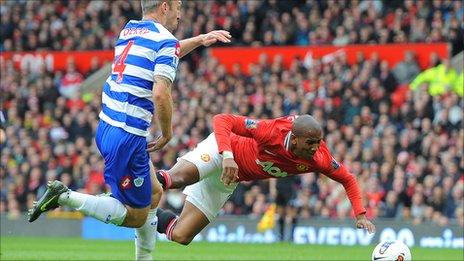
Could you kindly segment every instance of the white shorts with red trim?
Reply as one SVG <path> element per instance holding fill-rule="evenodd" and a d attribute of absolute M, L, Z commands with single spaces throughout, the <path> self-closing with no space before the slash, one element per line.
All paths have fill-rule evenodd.
<path fill-rule="evenodd" d="M 200 177 L 200 181 L 185 188 L 183 192 L 186 196 L 186 200 L 191 203 L 203 212 L 210 222 L 214 220 L 223 206 L 235 189 L 237 185 L 237 183 L 225 186 L 220 179 L 222 171 L 222 155 L 218 153 L 218 148 L 214 133 L 211 133 L 206 139 L 199 143 L 195 149 L 182 156 L 181 159 L 188 161 L 194 164 L 198 169 Z"/>

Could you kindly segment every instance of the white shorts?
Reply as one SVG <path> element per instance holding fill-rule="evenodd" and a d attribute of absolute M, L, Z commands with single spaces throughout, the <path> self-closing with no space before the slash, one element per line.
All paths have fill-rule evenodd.
<path fill-rule="evenodd" d="M 186 200 L 190 202 L 204 213 L 210 222 L 214 220 L 223 206 L 235 189 L 237 185 L 237 183 L 226 186 L 220 179 L 222 171 L 222 155 L 218 153 L 218 148 L 214 133 L 211 133 L 206 139 L 199 143 L 195 149 L 182 156 L 181 159 L 191 162 L 196 166 L 199 172 L 200 180 L 196 183 L 186 187 L 183 192 L 187 196 Z"/>

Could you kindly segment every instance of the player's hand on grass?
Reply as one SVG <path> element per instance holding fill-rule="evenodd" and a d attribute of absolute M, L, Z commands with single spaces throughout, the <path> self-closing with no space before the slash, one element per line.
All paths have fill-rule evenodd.
<path fill-rule="evenodd" d="M 170 137 L 166 137 L 161 135 L 162 136 L 159 136 L 153 141 L 149 143 L 148 143 L 146 151 L 148 152 L 152 152 L 160 150 L 169 142 L 171 138 Z"/>
<path fill-rule="evenodd" d="M 215 30 L 205 34 L 201 35 L 201 43 L 202 45 L 207 47 L 219 41 L 225 43 L 230 43 L 231 41 L 231 36 L 230 32 L 223 30 Z"/>
<path fill-rule="evenodd" d="M 370 221 L 366 218 L 364 214 L 357 216 L 356 227 L 360 229 L 367 229 L 369 233 L 374 233 L 375 231 L 375 225 Z"/>
<path fill-rule="evenodd" d="M 236 162 L 235 162 L 233 158 L 227 158 L 223 160 L 223 171 L 221 177 L 221 181 L 227 186 L 233 183 L 238 182 L 238 166 Z"/>

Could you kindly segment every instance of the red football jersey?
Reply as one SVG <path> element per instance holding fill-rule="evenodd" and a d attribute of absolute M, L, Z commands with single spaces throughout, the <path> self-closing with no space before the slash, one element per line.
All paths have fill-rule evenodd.
<path fill-rule="evenodd" d="M 306 160 L 298 158 L 289 150 L 292 124 L 296 116 L 290 116 L 267 120 L 257 120 L 236 115 L 226 114 L 215 115 L 213 122 L 214 131 L 220 154 L 224 151 L 232 151 L 236 162 L 239 167 L 239 180 L 242 181 L 282 177 L 312 172 L 320 172 L 343 185 L 350 200 L 356 215 L 365 213 L 366 211 L 362 203 L 361 194 L 355 177 L 347 171 L 345 167 L 334 159 L 324 141 L 322 141 L 319 148 L 311 160 Z"/>

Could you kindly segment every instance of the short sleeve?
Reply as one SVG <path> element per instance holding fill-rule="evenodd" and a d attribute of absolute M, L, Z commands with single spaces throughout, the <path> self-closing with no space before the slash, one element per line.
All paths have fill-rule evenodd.
<path fill-rule="evenodd" d="M 154 76 L 160 75 L 165 77 L 169 79 L 173 82 L 175 78 L 177 68 L 179 61 L 180 47 L 179 42 L 175 39 L 169 39 L 163 41 L 160 46 L 156 54 L 154 70 Z"/>

